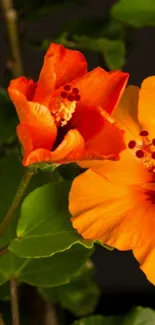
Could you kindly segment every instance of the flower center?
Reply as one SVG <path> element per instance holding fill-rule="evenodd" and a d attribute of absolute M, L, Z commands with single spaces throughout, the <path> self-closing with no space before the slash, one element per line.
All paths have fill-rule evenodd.
<path fill-rule="evenodd" d="M 137 158 L 141 159 L 144 164 L 150 169 L 154 172 L 155 172 L 155 138 L 150 141 L 149 138 L 149 133 L 147 130 L 143 130 L 139 133 L 139 137 L 137 141 L 133 140 L 131 140 L 128 144 L 128 148 L 132 150 L 133 150 L 134 154 Z"/>
<path fill-rule="evenodd" d="M 57 126 L 65 126 L 72 117 L 72 115 L 75 111 L 76 107 L 76 103 L 80 100 L 80 96 L 78 88 L 73 88 L 68 84 L 63 87 L 63 91 L 61 92 L 60 96 L 53 98 L 50 104 L 51 108 L 51 112 L 55 120 Z"/>

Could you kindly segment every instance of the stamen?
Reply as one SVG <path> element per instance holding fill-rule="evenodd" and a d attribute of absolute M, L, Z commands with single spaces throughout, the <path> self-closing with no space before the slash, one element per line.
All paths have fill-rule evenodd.
<path fill-rule="evenodd" d="M 71 94 L 70 93 L 67 97 L 67 100 L 71 102 L 74 101 L 74 96 Z"/>
<path fill-rule="evenodd" d="M 77 88 L 73 88 L 72 91 L 73 94 L 78 94 L 79 93 L 79 89 Z"/>
<path fill-rule="evenodd" d="M 132 140 L 128 143 L 128 147 L 131 149 L 135 148 L 136 146 L 136 141 Z"/>
<path fill-rule="evenodd" d="M 144 153 L 143 150 L 137 150 L 135 154 L 136 154 L 137 158 L 143 158 L 144 157 Z"/>
<path fill-rule="evenodd" d="M 63 87 L 65 91 L 67 91 L 71 90 L 71 86 L 67 84 L 68 85 L 66 85 Z"/>
<path fill-rule="evenodd" d="M 74 100 L 77 101 L 79 101 L 81 99 L 80 94 L 79 96 L 78 94 L 74 96 Z"/>
<path fill-rule="evenodd" d="M 148 131 L 147 130 L 143 130 L 139 133 L 140 135 L 140 136 L 144 137 L 149 135 Z"/>
<path fill-rule="evenodd" d="M 152 155 L 152 159 L 155 159 L 155 152 L 152 152 L 151 157 Z"/>
<path fill-rule="evenodd" d="M 62 91 L 60 95 L 61 95 L 62 98 L 66 98 L 67 97 L 67 93 L 64 91 Z"/>
<path fill-rule="evenodd" d="M 154 145 L 155 147 L 155 138 L 153 138 L 152 141 L 152 145 Z"/>

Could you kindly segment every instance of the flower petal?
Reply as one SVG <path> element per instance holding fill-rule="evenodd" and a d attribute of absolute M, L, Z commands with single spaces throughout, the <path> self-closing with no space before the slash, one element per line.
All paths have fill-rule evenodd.
<path fill-rule="evenodd" d="M 96 169 L 92 169 L 101 175 L 101 176 L 105 177 L 111 182 L 122 185 L 142 185 L 145 183 L 154 181 L 153 180 L 153 175 L 139 159 L 132 155 L 128 149 L 127 149 L 121 153 L 119 161 L 103 161 L 102 166 L 101 166 Z"/>
<path fill-rule="evenodd" d="M 10 90 L 12 90 L 13 89 L 18 91 L 24 95 L 28 99 L 26 100 L 32 101 L 34 96 L 35 90 L 38 84 L 31 79 L 27 79 L 23 76 L 21 77 L 11 80 L 10 84 L 8 88 L 9 96 L 10 94 Z"/>
<path fill-rule="evenodd" d="M 48 49 L 44 59 L 44 63 L 41 71 L 39 76 L 38 85 L 35 96 L 35 100 L 41 102 L 39 103 L 47 104 L 49 103 L 53 90 L 60 87 L 65 84 L 70 82 L 74 79 L 84 74 L 87 70 L 87 63 L 82 53 L 78 51 L 74 50 L 66 49 L 63 45 L 59 45 L 54 43 L 52 43 Z"/>
<path fill-rule="evenodd" d="M 34 151 L 24 159 L 24 165 L 27 166 L 32 164 L 41 162 L 58 163 L 64 163 L 78 160 L 81 156 L 83 152 L 84 148 L 84 141 L 82 137 L 78 131 L 76 130 L 70 130 L 66 135 L 61 143 L 54 151 L 50 152 L 49 150 L 41 149 L 34 150 Z"/>
<path fill-rule="evenodd" d="M 139 224 L 140 227 L 139 232 L 139 239 L 137 243 L 137 244 L 133 250 L 134 255 L 140 264 L 140 267 L 145 274 L 149 281 L 151 281 L 155 286 L 155 241 L 154 236 L 155 222 L 154 218 L 155 210 L 155 206 L 151 204 L 150 204 L 145 213 L 143 211 L 143 215 Z"/>
<path fill-rule="evenodd" d="M 103 177 L 95 173 L 91 170 L 89 170 L 84 173 L 76 178 L 73 182 L 70 193 L 69 198 L 69 209 L 73 217 L 72 220 L 73 227 L 86 239 L 96 240 L 100 240 L 104 243 L 111 244 L 112 241 L 115 242 L 115 246 L 117 245 L 116 241 L 116 237 L 111 236 L 113 229 L 117 228 L 124 219 L 135 203 L 131 194 L 129 187 L 125 186 L 120 186 L 112 183 L 108 181 Z M 129 243 L 126 242 L 126 249 L 131 248 Z"/>
<path fill-rule="evenodd" d="M 16 132 L 17 130 L 17 135 L 19 139 L 20 143 L 21 142 L 24 152 L 24 157 L 31 153 L 32 151 L 34 146 L 31 132 L 31 128 L 28 125 L 21 123 L 17 126 Z"/>
<path fill-rule="evenodd" d="M 77 110 L 83 110 L 83 106 L 101 106 L 107 113 L 111 114 L 114 108 L 117 104 L 125 88 L 129 75 L 128 73 L 124 73 L 120 71 L 107 72 L 99 67 L 84 75 L 76 80 L 72 82 L 72 86 L 78 88 L 80 92 L 81 99 L 77 105 Z"/>
<path fill-rule="evenodd" d="M 155 76 L 152 76 L 145 79 L 144 80 L 141 86 L 141 88 L 139 94 L 139 108 L 138 106 L 139 114 L 139 120 L 143 127 L 143 128 L 148 130 L 149 131 L 149 135 L 154 138 L 155 136 L 155 116 L 154 112 L 155 104 Z"/>
<path fill-rule="evenodd" d="M 43 148 L 48 149 L 50 150 L 56 138 L 57 133 L 57 129 L 55 124 L 54 119 L 51 114 L 47 107 L 38 103 L 28 101 L 25 96 L 20 91 L 15 89 L 14 89 L 11 84 L 8 90 L 10 96 L 15 106 L 20 122 L 25 124 L 28 125 L 28 126 L 31 131 L 33 146 L 33 150 L 37 148 Z"/>
<path fill-rule="evenodd" d="M 115 120 L 126 131 L 125 136 L 127 142 L 137 137 L 141 129 L 141 127 L 138 120 L 138 106 L 139 92 L 139 88 L 135 86 L 128 86 L 125 91 L 121 99 L 119 104 L 114 111 L 112 115 Z"/>

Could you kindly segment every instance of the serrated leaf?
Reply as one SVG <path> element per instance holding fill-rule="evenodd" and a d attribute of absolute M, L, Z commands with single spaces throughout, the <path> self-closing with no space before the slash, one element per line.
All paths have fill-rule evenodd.
<path fill-rule="evenodd" d="M 0 272 L 3 276 L 3 280 L 0 276 L 0 285 L 7 281 L 12 277 L 17 278 L 19 282 L 23 282 L 27 283 L 31 285 L 42 287 L 47 287 L 58 286 L 69 282 L 72 277 L 76 275 L 86 262 L 92 252 L 84 247 L 80 245 L 75 245 L 67 251 L 53 255 L 52 257 L 39 259 L 26 259 L 19 257 L 14 254 L 10 252 L 5 255 L 1 256 Z"/>
<path fill-rule="evenodd" d="M 71 282 L 65 285 L 57 287 L 51 288 L 42 288 L 38 290 L 46 301 L 54 303 L 59 303 L 62 307 L 68 310 L 78 317 L 87 315 L 93 312 L 98 301 L 99 295 L 99 290 L 96 284 L 93 280 L 93 270 L 91 265 L 87 263 L 87 265 L 83 268 L 78 276 L 74 277 Z"/>
<path fill-rule="evenodd" d="M 31 258 L 46 257 L 70 248 L 73 244 L 79 243 L 90 248 L 94 245 L 89 241 L 85 241 L 72 227 L 70 216 L 68 209 L 68 196 L 70 188 L 70 182 L 62 181 L 57 184 L 52 182 L 37 189 L 28 195 L 22 204 L 21 213 L 17 228 L 17 238 L 13 240 L 9 246 L 9 250 L 21 257 Z"/>
<path fill-rule="evenodd" d="M 153 0 L 118 0 L 113 6 L 111 10 L 111 15 L 113 18 L 136 27 L 150 26 L 154 26 L 155 24 L 155 1 Z"/>
<path fill-rule="evenodd" d="M 73 325 L 154 325 L 155 323 L 155 311 L 148 308 L 136 307 L 138 308 L 133 309 L 131 312 L 124 316 L 100 316 L 102 315 L 91 316 L 77 321 L 72 324 Z"/>
<path fill-rule="evenodd" d="M 16 137 L 16 133 L 17 117 L 15 109 L 11 101 L 8 96 L 7 92 L 2 88 L 0 88 L 0 145 L 2 145 L 4 143 L 10 143 L 14 141 Z"/>

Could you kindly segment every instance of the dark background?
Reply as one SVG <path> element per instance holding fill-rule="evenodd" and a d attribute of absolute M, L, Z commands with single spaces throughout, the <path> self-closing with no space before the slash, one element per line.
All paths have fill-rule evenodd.
<path fill-rule="evenodd" d="M 126 312 L 134 305 L 148 306 L 155 309 L 155 289 L 153 285 L 148 282 L 145 276 L 140 270 L 138 264 L 134 259 L 131 252 L 120 252 L 115 250 L 110 252 L 101 247 L 97 247 L 93 259 L 97 267 L 96 279 L 102 290 L 102 296 L 96 312 L 102 312 L 106 314 L 113 313 Z M 25 23 L 21 21 L 20 28 L 26 32 L 26 37 L 34 39 L 39 41 L 45 38 L 52 38 L 58 33 L 63 23 L 77 19 L 89 19 L 106 16 L 111 5 L 117 1 L 112 0 L 89 0 L 83 5 L 74 5 L 74 0 L 68 9 L 58 13 L 47 16 L 34 22 Z M 129 83 L 140 85 L 141 81 L 147 76 L 155 74 L 155 28 L 149 27 L 139 29 L 131 28 L 128 34 L 128 41 L 130 45 L 128 49 L 126 63 L 122 70 L 130 73 L 130 79 Z M 22 53 L 24 61 L 24 68 L 26 75 L 37 79 L 42 64 L 44 52 L 35 50 L 26 45 L 22 45 Z M 6 69 L 7 51 L 6 32 L 3 17 L 1 17 L 0 22 L 0 85 L 7 86 L 7 73 Z M 100 55 L 86 50 L 84 53 L 89 64 L 89 70 L 99 65 L 105 68 L 104 62 Z"/>

